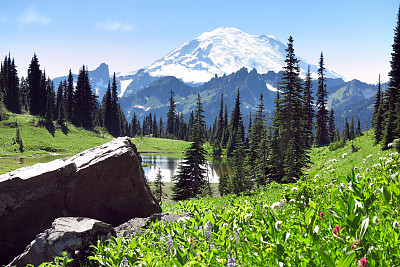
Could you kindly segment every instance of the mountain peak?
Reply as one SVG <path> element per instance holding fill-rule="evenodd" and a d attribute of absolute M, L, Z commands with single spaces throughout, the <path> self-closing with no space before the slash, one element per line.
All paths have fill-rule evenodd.
<path fill-rule="evenodd" d="M 254 68 L 260 73 L 266 73 L 270 71 L 278 72 L 283 70 L 287 46 L 271 35 L 251 35 L 232 27 L 221 27 L 212 31 L 203 33 L 192 41 L 183 44 L 146 68 L 146 71 L 152 76 L 164 76 L 171 75 L 181 79 L 185 82 L 190 83 L 203 83 L 208 81 L 216 75 L 221 76 L 230 74 L 244 67 L 250 70 Z M 305 78 L 308 63 L 298 57 L 301 61 L 299 65 L 301 69 L 301 73 Z M 341 76 L 327 70 L 326 77 L 337 78 Z M 316 73 L 319 67 L 311 65 L 311 71 Z"/>

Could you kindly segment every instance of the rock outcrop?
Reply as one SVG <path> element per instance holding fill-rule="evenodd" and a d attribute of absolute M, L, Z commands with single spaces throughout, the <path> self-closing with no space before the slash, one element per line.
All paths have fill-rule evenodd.
<path fill-rule="evenodd" d="M 109 224 L 93 219 L 78 217 L 62 217 L 55 220 L 52 225 L 52 228 L 46 230 L 42 233 L 37 235 L 34 241 L 26 247 L 25 251 L 14 259 L 8 266 L 25 266 L 29 264 L 37 266 L 44 262 L 52 262 L 56 256 L 60 256 L 63 251 L 67 252 L 68 258 L 74 260 L 67 266 L 80 266 L 80 263 L 84 265 L 88 263 L 88 256 L 91 255 L 90 246 L 92 244 L 96 244 L 97 240 L 105 240 L 115 235 L 114 228 Z"/>
<path fill-rule="evenodd" d="M 188 220 L 194 217 L 193 213 L 187 212 L 182 214 L 166 213 L 157 213 L 150 216 L 146 218 L 134 218 L 116 227 L 115 226 L 116 236 L 119 237 L 128 237 L 134 234 L 142 234 L 142 228 L 145 228 L 154 222 L 159 221 L 176 222 L 182 220 Z"/>
<path fill-rule="evenodd" d="M 59 217 L 86 217 L 96 219 L 115 226 L 119 225 L 134 217 L 147 217 L 155 213 L 160 213 L 161 209 L 151 192 L 146 182 L 141 164 L 141 159 L 135 147 L 127 137 L 116 139 L 103 145 L 85 151 L 69 158 L 56 160 L 52 162 L 38 164 L 20 169 L 0 176 L 0 264 L 7 264 L 17 255 L 35 238 L 36 234 L 50 228 L 53 221 Z"/>

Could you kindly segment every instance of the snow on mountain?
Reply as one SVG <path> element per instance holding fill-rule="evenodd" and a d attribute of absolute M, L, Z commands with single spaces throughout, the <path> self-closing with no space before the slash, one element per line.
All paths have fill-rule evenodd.
<path fill-rule="evenodd" d="M 208 81 L 216 75 L 221 76 L 225 74 L 228 75 L 244 67 L 250 70 L 256 68 L 259 73 L 266 73 L 270 71 L 278 72 L 283 70 L 284 61 L 286 54 L 285 49 L 288 47 L 271 35 L 251 35 L 231 27 L 222 27 L 209 32 L 205 32 L 195 39 L 189 42 L 183 44 L 162 58 L 145 68 L 146 72 L 153 76 L 174 76 L 182 80 L 187 83 L 203 83 Z M 298 56 L 301 61 L 299 64 L 301 69 L 301 75 L 305 76 L 308 64 Z M 331 71 L 327 70 L 326 77 L 333 78 L 343 78 L 343 77 Z M 317 66 L 311 66 L 311 71 L 315 74 L 318 68 Z"/>

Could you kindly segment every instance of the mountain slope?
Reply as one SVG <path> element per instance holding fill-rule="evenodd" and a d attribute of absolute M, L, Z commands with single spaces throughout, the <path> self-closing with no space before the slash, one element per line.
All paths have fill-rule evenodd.
<path fill-rule="evenodd" d="M 224 75 L 228 75 L 244 67 L 248 69 L 256 68 L 259 73 L 266 73 L 270 71 L 278 72 L 283 70 L 284 61 L 286 54 L 285 50 L 287 46 L 272 36 L 261 35 L 259 36 L 247 34 L 237 29 L 229 27 L 223 27 L 204 33 L 192 41 L 183 44 L 146 68 L 144 69 L 152 76 L 164 76 L 171 75 L 183 80 L 184 82 L 193 84 L 206 82 L 216 75 L 220 76 Z M 305 76 L 308 64 L 299 57 L 302 76 Z M 327 69 L 326 76 L 332 78 L 340 78 L 341 76 Z M 311 72 L 317 73 L 317 66 L 311 65 Z"/>

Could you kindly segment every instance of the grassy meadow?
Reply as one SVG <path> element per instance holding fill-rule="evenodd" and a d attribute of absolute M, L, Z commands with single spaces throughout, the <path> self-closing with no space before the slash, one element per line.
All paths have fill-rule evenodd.
<path fill-rule="evenodd" d="M 134 235 L 130 238 L 113 239 L 105 243 L 100 242 L 93 247 L 95 255 L 90 259 L 102 266 L 330 266 L 400 266 L 400 206 L 399 154 L 390 149 L 383 151 L 373 144 L 371 130 L 362 136 L 348 143 L 344 147 L 331 150 L 327 147 L 313 149 L 310 154 L 314 162 L 308 170 L 309 176 L 296 184 L 282 185 L 273 183 L 245 195 L 236 196 L 232 195 L 214 198 L 207 197 L 174 203 L 164 202 L 162 206 L 164 212 L 192 212 L 195 216 L 175 223 L 159 222 L 154 224 L 142 235 Z"/>

